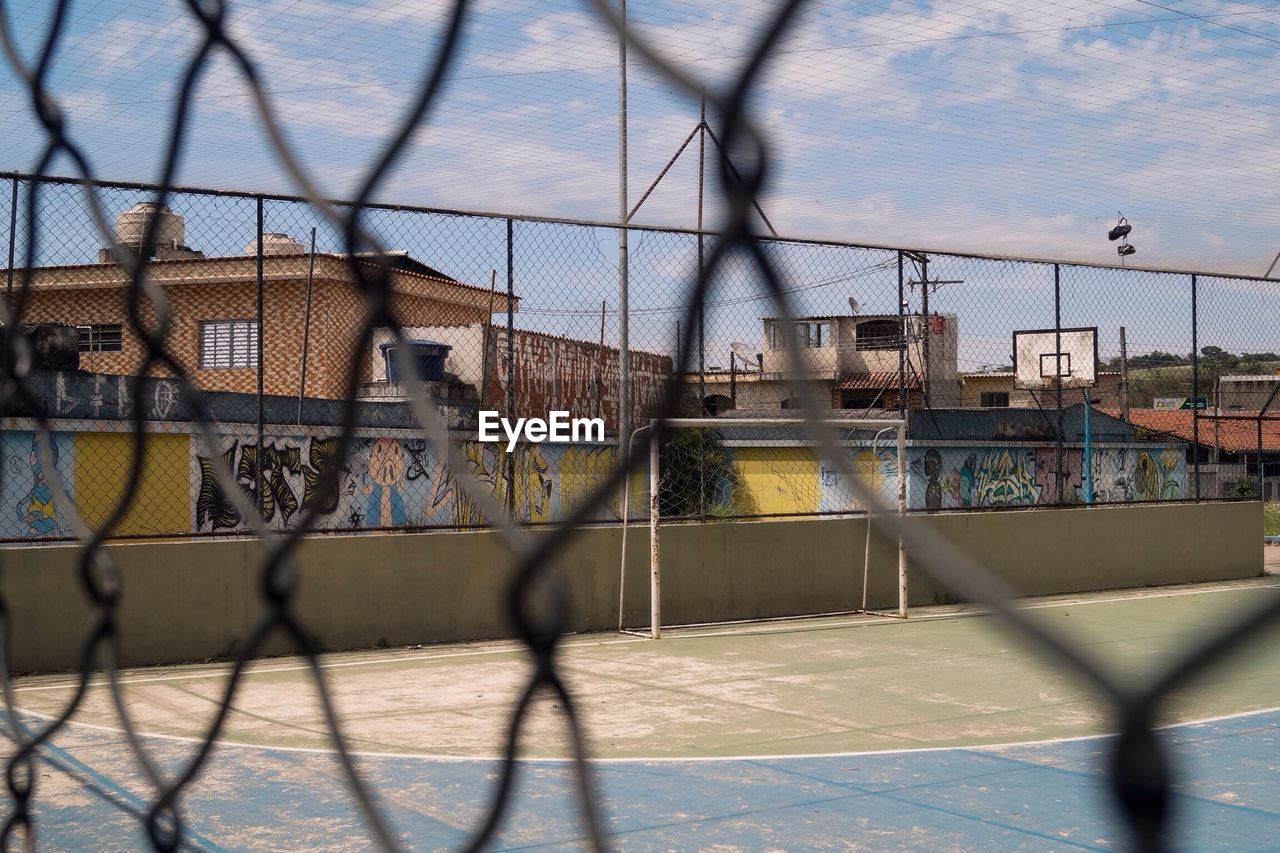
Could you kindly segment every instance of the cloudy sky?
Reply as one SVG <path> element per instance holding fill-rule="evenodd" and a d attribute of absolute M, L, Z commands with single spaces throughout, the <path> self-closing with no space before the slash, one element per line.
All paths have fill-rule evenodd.
<path fill-rule="evenodd" d="M 850 0 L 809 3 L 772 59 L 751 104 L 771 146 L 773 177 L 760 203 L 783 235 L 1014 256 L 1116 263 L 1115 246 L 1104 238 L 1120 210 L 1132 221 L 1139 265 L 1262 275 L 1280 248 L 1280 97 L 1276 90 L 1280 6 L 1222 0 Z M 567 0 L 480 0 L 468 18 L 464 44 L 441 100 L 378 195 L 391 203 L 611 221 L 617 217 L 617 42 L 584 3 Z M 398 122 L 435 51 L 450 6 L 439 0 L 232 0 L 230 30 L 258 66 L 289 142 L 326 194 L 348 195 Z M 76 0 L 51 70 L 50 85 L 99 177 L 127 181 L 156 179 L 179 81 L 200 32 L 182 3 L 171 0 Z M 267 143 L 239 72 L 219 56 L 201 77 L 179 181 L 215 188 L 295 192 Z M 601 301 L 614 305 L 613 232 L 544 230 L 522 257 L 517 282 L 528 310 L 522 324 L 594 339 Z M 938 260 L 933 274 L 965 282 L 941 289 L 932 307 L 960 314 L 964 366 L 1006 361 L 1011 328 L 1052 326 L 1052 268 Z M 715 90 L 730 79 L 775 3 L 630 0 L 629 21 L 673 61 Z M 1099 272 L 1072 274 L 1063 322 L 1100 326 L 1104 358 L 1114 355 L 1120 325 L 1128 325 L 1131 351 L 1189 350 L 1186 283 Z M 632 55 L 629 67 L 631 201 L 635 201 L 696 124 L 699 106 Z M 882 255 L 812 251 L 788 259 L 799 311 L 842 313 L 851 294 L 872 311 L 896 311 L 896 269 Z M 681 285 L 692 269 L 689 244 L 657 235 L 636 241 L 633 300 L 633 332 L 649 348 L 668 349 L 679 314 Z M 503 251 L 497 229 L 386 219 L 389 238 L 470 281 L 486 284 Z M 1257 351 L 1277 348 L 1272 336 L 1280 295 L 1248 283 L 1202 284 L 1204 331 L 1218 344 Z M 775 313 L 745 272 L 717 286 L 708 332 L 719 361 L 731 341 L 759 336 L 759 318 Z M 25 92 L 7 66 L 0 74 L 0 169 L 28 170 L 44 142 Z M 695 217 L 697 158 L 690 149 L 636 216 L 640 222 L 692 226 Z M 188 213 L 208 250 L 239 251 L 251 219 L 224 204 Z M 30 1 L 6 5 L 24 57 L 34 57 L 49 21 L 49 4 Z M 707 198 L 710 225 L 720 211 L 713 181 Z M 313 216 L 278 226 L 303 235 Z M 539 292 L 538 281 L 556 281 L 556 291 Z"/>
<path fill-rule="evenodd" d="M 1120 210 L 1135 224 L 1136 262 L 1262 273 L 1280 246 L 1280 114 L 1274 71 L 1280 43 L 1280 7 L 1224 0 L 935 0 L 810 3 L 770 67 L 754 102 L 777 163 L 763 207 L 784 234 L 1036 256 L 1116 260 L 1103 236 Z M 607 219 L 616 216 L 617 48 L 584 2 L 483 0 L 469 18 L 465 45 L 445 94 L 380 195 L 402 203 Z M 433 51 L 448 5 L 434 0 L 252 2 L 231 2 L 232 32 L 260 66 L 290 140 L 327 192 L 348 193 L 400 116 Z M 152 180 L 184 63 L 198 30 L 176 0 L 81 0 L 73 3 L 50 79 L 74 132 L 103 178 Z M 265 141 L 238 74 L 220 58 L 202 79 L 181 179 L 190 184 L 249 189 L 291 189 Z M 630 20 L 684 68 L 716 86 L 727 80 L 774 3 L 631 0 Z M 634 198 L 697 122 L 697 103 L 677 94 L 633 56 L 630 74 L 630 171 Z M 0 168 L 29 169 L 41 142 L 25 95 L 8 68 L 0 83 Z M 643 221 L 688 225 L 694 216 L 696 159 L 689 153 L 640 212 Z M 49 19 L 48 3 L 7 4 L 23 52 L 32 57 Z"/>

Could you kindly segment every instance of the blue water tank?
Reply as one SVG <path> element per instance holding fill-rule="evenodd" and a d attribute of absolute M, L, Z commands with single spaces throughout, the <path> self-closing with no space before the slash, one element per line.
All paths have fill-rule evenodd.
<path fill-rule="evenodd" d="M 434 341 L 421 340 L 407 342 L 411 361 L 415 366 L 420 381 L 444 381 L 445 363 L 452 346 Z M 380 348 L 385 362 L 387 379 L 394 382 L 400 380 L 400 366 L 396 350 L 400 344 L 393 341 L 381 345 Z"/>

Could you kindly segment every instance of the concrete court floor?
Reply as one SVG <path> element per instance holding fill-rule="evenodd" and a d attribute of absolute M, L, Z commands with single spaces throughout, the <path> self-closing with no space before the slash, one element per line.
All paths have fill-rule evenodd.
<path fill-rule="evenodd" d="M 633 849 L 823 847 L 837 838 L 868 849 L 1113 846 L 1118 838 L 1097 768 L 1111 723 L 1074 681 L 1030 654 L 991 617 L 953 607 L 921 609 L 908 621 L 858 617 L 675 631 L 659 642 L 607 635 L 568 638 L 560 663 L 587 724 L 614 843 Z M 410 847 L 458 846 L 487 798 L 510 703 L 528 671 L 521 651 L 508 642 L 326 655 L 326 673 L 349 740 Z M 337 778 L 306 668 L 294 659 L 258 662 L 240 692 L 217 758 L 188 801 L 195 847 L 344 846 L 365 836 Z M 1228 666 L 1212 672 L 1168 709 L 1167 723 L 1212 719 L 1169 735 L 1189 773 L 1182 794 L 1206 816 L 1180 828 L 1197 848 L 1252 849 L 1280 836 L 1280 737 L 1280 665 L 1273 653 L 1277 630 Z M 1027 605 L 1131 678 L 1150 677 L 1185 639 L 1264 596 L 1280 595 L 1280 580 L 1267 576 L 1249 581 L 1035 599 Z M 105 690 L 96 689 L 54 749 L 38 795 L 54 840 L 75 847 L 103 840 L 109 826 L 138 841 L 135 812 L 148 795 L 121 742 Z M 224 684 L 226 665 L 139 669 L 124 674 L 128 708 L 162 764 L 175 766 L 205 726 Z M 518 809 L 500 846 L 561 846 L 575 837 L 567 768 L 556 761 L 529 764 Z M 526 730 L 522 756 L 553 759 L 565 755 L 562 720 L 553 702 L 543 700 Z M 34 726 L 69 695 L 66 675 L 19 679 L 16 699 Z M 1237 831 L 1214 834 L 1225 820 Z"/>

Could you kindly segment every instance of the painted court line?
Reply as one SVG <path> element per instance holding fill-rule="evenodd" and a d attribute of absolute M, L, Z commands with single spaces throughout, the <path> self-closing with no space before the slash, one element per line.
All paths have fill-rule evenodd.
<path fill-rule="evenodd" d="M 587 759 L 591 764 L 676 764 L 795 760 L 951 752 L 995 752 L 1017 748 L 1048 746 L 1118 737 L 1118 731 L 1096 734 L 992 744 L 961 745 L 838 752 L 778 754 L 755 754 L 724 756 L 594 757 Z M 384 758 L 407 759 L 435 763 L 496 763 L 505 760 L 501 755 L 482 755 L 468 756 L 380 751 L 347 751 L 350 755 L 365 758 Z M 1191 728 L 1226 721 L 1270 714 L 1280 714 L 1280 706 L 1197 719 L 1154 727 L 1155 732 Z M 321 755 L 334 755 L 336 750 L 328 748 L 252 744 L 234 741 L 217 740 L 217 746 L 258 751 Z M 138 737 L 197 745 L 205 743 L 201 738 L 139 731 Z M 65 725 L 121 736 L 125 734 L 123 729 L 71 720 Z M 518 759 L 522 764 L 571 764 L 575 758 L 530 757 Z M 52 715 L 15 707 L 17 713 L 48 721 L 56 718 Z"/>
<path fill-rule="evenodd" d="M 1161 592 L 1145 589 L 1105 598 L 1078 598 L 1021 604 L 1016 609 L 1029 610 L 1081 606 L 1256 589 L 1280 589 L 1280 583 L 1264 583 L 1260 580 L 1203 588 L 1180 588 Z M 360 667 L 385 666 L 413 662 L 523 653 L 525 646 L 514 643 L 508 647 L 433 653 L 378 659 L 368 656 L 359 660 L 322 662 L 319 667 L 326 670 Z M 903 625 L 919 622 L 997 615 L 994 610 L 974 608 L 938 613 L 923 613 L 904 620 L 872 616 L 841 622 L 823 623 L 820 627 L 825 630 L 852 627 Z M 742 622 L 724 630 L 693 631 L 696 626 L 685 628 L 667 626 L 664 630 L 676 631 L 672 639 L 701 639 L 753 634 L 787 633 L 796 631 L 795 622 L 804 619 L 820 620 L 828 617 L 815 616 L 797 618 L 785 625 L 770 627 L 767 620 L 761 620 L 760 627 L 744 630 Z M 169 675 L 118 679 L 117 683 L 123 685 L 211 679 L 227 675 L 231 669 L 230 665 L 215 671 L 193 669 L 189 672 Z M 615 637 L 608 639 L 593 639 L 583 636 L 570 637 L 565 647 L 586 647 L 642 644 L 652 642 L 648 637 Z M 253 666 L 246 669 L 245 675 L 268 674 L 312 669 L 304 663 L 276 666 Z M 14 692 L 42 692 L 72 689 L 76 682 L 70 680 L 52 685 L 13 686 Z M 89 687 L 106 686 L 109 682 L 104 677 L 90 680 Z"/>

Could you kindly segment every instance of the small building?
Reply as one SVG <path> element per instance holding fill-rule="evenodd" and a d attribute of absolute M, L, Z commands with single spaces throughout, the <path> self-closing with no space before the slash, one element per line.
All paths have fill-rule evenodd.
<path fill-rule="evenodd" d="M 1201 496 L 1206 497 L 1238 497 L 1242 488 L 1256 488 L 1269 500 L 1280 499 L 1280 420 L 1259 419 L 1258 411 L 1238 410 L 1216 412 L 1201 410 L 1197 421 L 1194 410 L 1129 409 L 1129 420 L 1141 433 L 1154 440 L 1172 438 L 1186 443 L 1188 465 L 1192 465 L 1198 456 L 1201 475 Z M 1265 417 L 1276 418 L 1277 414 L 1269 414 Z"/>
<path fill-rule="evenodd" d="M 406 327 L 402 330 L 407 341 L 433 341 L 448 349 L 442 365 L 447 379 L 468 385 L 483 409 L 502 411 L 510 417 L 546 417 L 551 410 L 568 411 L 572 417 L 602 417 L 607 431 L 616 432 L 620 416 L 620 350 L 601 344 L 521 329 L 513 330 L 511 349 L 512 410 L 507 412 L 508 370 L 507 329 L 482 323 Z M 673 370 L 671 357 L 633 349 L 629 354 L 632 422 L 639 426 L 660 403 Z M 365 399 L 404 399 L 402 384 L 389 379 L 381 348 L 393 339 L 389 329 L 376 329 L 370 351 L 369 369 L 361 395 Z"/>
<path fill-rule="evenodd" d="M 1013 408 L 1017 409 L 1052 408 L 1056 407 L 1056 395 L 1052 392 L 1016 388 L 1012 370 L 982 372 L 965 372 L 960 374 L 960 408 Z M 1120 408 L 1122 395 L 1121 376 L 1120 372 L 1097 372 L 1097 386 L 1088 389 L 1091 403 L 1095 406 L 1107 408 Z M 1064 405 L 1080 403 L 1082 396 L 1080 391 L 1075 389 L 1063 390 Z"/>
<path fill-rule="evenodd" d="M 791 322 L 776 317 L 763 319 L 759 349 L 754 363 L 736 364 L 729 371 L 717 370 L 704 375 L 705 407 L 718 410 L 736 407 L 759 409 L 787 409 L 797 407 L 807 388 L 838 410 L 898 409 L 901 401 L 907 408 L 944 407 L 959 405 L 958 322 L 955 314 L 887 315 L 803 317 Z"/>
<path fill-rule="evenodd" d="M 1265 407 L 1270 411 L 1280 411 L 1280 395 L 1277 391 L 1280 387 L 1280 375 L 1268 374 L 1259 375 L 1225 375 L 1218 378 L 1217 406 L 1226 411 L 1260 411 Z"/>
<path fill-rule="evenodd" d="M 259 333 L 262 338 L 264 391 L 273 394 L 335 399 L 344 397 L 351 358 L 370 359 L 369 353 L 354 350 L 365 309 L 348 256 L 321 252 L 312 258 L 301 243 L 283 234 L 263 235 L 263 330 L 257 322 L 257 241 L 250 242 L 241 256 L 209 257 L 185 245 L 185 225 L 180 215 L 144 202 L 117 217 L 117 237 L 122 247 L 147 260 L 147 280 L 161 289 L 168 303 L 170 325 L 164 346 L 204 390 L 248 393 L 257 392 Z M 131 285 L 125 270 L 103 249 L 96 263 L 50 266 L 35 269 L 23 323 L 64 323 L 80 328 L 80 369 L 100 374 L 127 375 L 136 372 L 144 354 L 143 341 L 132 331 L 127 301 Z M 507 312 L 507 296 L 460 282 L 400 252 L 389 254 L 392 311 L 406 325 L 417 326 L 453 323 L 488 323 L 492 311 Z M 158 245 L 144 246 L 139 223 L 153 215 L 161 216 Z M 360 255 L 353 262 L 374 272 L 377 261 Z M 148 324 L 157 321 L 152 307 L 144 303 L 141 314 Z M 171 375 L 163 365 L 154 365 L 151 375 Z M 360 374 L 367 377 L 370 369 L 366 362 Z M 306 386 L 301 383 L 305 363 Z"/>

